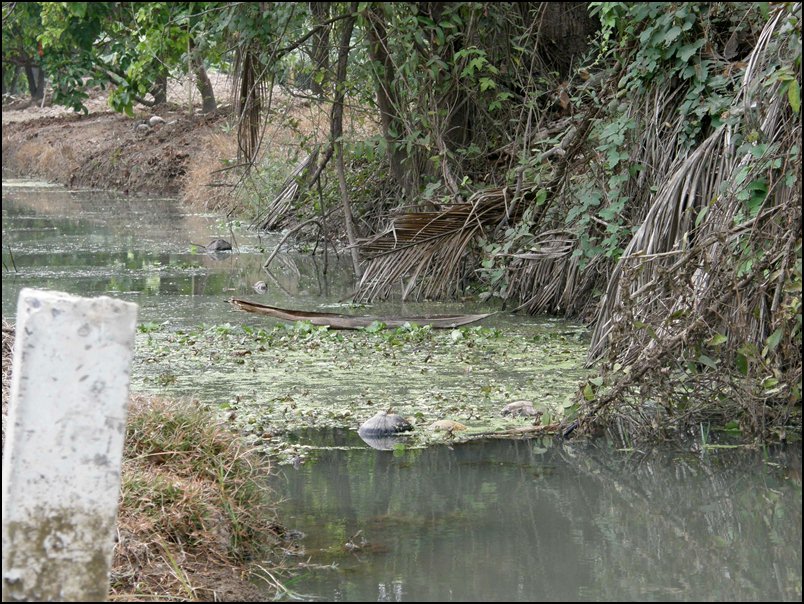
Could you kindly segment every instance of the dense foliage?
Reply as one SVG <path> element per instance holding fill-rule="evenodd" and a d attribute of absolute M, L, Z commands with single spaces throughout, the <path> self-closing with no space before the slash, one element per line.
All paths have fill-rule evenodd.
<path fill-rule="evenodd" d="M 751 434 L 785 436 L 784 426 L 801 424 L 801 3 L 675 3 L 278 2 L 274 3 L 3 3 L 3 87 L 13 84 L 16 66 L 36 66 L 49 75 L 56 101 L 80 108 L 86 85 L 114 84 L 113 106 L 128 112 L 136 101 L 154 102 L 160 79 L 176 73 L 193 73 L 203 83 L 205 65 L 233 71 L 241 158 L 253 176 L 261 171 L 262 124 L 277 84 L 319 103 L 332 123 L 327 141 L 300 139 L 312 158 L 274 201 L 251 210 L 273 228 L 312 216 L 326 237 L 324 208 L 338 208 L 360 280 L 357 297 L 366 300 L 392 295 L 446 298 L 469 290 L 501 299 L 529 312 L 583 316 L 595 327 L 589 359 L 604 369 L 581 388 L 587 404 L 579 423 L 589 427 L 605 416 L 626 434 L 695 428 L 711 420 Z M 344 109 L 368 112 L 377 127 L 360 137 L 343 134 Z M 321 183 L 333 157 L 336 179 Z"/>

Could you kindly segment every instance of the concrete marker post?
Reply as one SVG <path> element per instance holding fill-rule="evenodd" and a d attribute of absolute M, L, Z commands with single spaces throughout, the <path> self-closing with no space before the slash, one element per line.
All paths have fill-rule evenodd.
<path fill-rule="evenodd" d="M 88 299 L 62 293 L 25 288 L 19 295 L 8 426 L 2 473 L 2 601 L 100 601 L 108 598 L 109 576 L 114 540 L 127 409 L 130 368 L 136 325 L 137 305 L 105 297 Z"/>

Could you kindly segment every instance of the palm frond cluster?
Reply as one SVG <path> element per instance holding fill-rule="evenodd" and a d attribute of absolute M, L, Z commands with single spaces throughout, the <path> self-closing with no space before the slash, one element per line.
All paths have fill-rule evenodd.
<path fill-rule="evenodd" d="M 410 297 L 432 299 L 448 297 L 459 292 L 463 271 L 463 261 L 470 248 L 470 244 L 480 236 L 494 229 L 506 216 L 511 200 L 507 188 L 479 191 L 465 203 L 452 204 L 439 211 L 403 213 L 393 218 L 390 225 L 384 232 L 359 242 L 361 253 L 367 261 L 355 298 L 360 301 L 387 297 L 396 287 L 401 290 L 402 300 Z"/>
<path fill-rule="evenodd" d="M 742 83 L 723 123 L 688 154 L 670 163 L 666 177 L 611 275 L 595 323 L 588 361 L 606 360 L 614 383 L 612 391 L 589 407 L 586 419 L 593 419 L 613 402 L 626 420 L 642 426 L 656 426 L 655 413 L 665 416 L 661 424 L 692 425 L 713 409 L 702 402 L 720 400 L 730 417 L 740 416 L 749 432 L 762 433 L 787 421 L 794 406 L 800 403 L 801 368 L 800 325 L 796 328 L 794 307 L 800 304 L 801 246 L 801 153 L 791 153 L 801 142 L 801 126 L 774 76 L 791 27 L 787 10 L 780 7 L 761 33 L 748 61 Z M 674 371 L 687 372 L 689 379 L 681 384 L 667 378 Z M 644 400 L 662 401 L 656 406 L 633 405 Z M 617 372 L 618 367 L 629 365 L 629 373 Z"/>

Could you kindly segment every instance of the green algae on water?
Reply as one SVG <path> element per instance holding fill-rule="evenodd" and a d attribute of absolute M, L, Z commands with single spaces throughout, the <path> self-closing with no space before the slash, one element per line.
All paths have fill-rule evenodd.
<path fill-rule="evenodd" d="M 354 331 L 335 331 L 301 322 L 264 328 L 225 324 L 172 332 L 149 324 L 139 335 L 131 386 L 133 390 L 191 397 L 216 409 L 237 429 L 250 436 L 267 452 L 299 455 L 302 445 L 291 445 L 285 435 L 312 428 L 354 429 L 378 411 L 391 409 L 409 419 L 416 429 L 403 440 L 406 447 L 416 447 L 452 441 L 455 435 L 426 429 L 437 420 L 452 420 L 468 427 L 459 437 L 532 425 L 532 418 L 502 417 L 503 406 L 515 400 L 527 400 L 544 413 L 543 423 L 562 419 L 584 374 L 585 332 L 579 327 L 533 325 L 504 330 L 479 326 L 445 330 L 409 325 L 396 329 L 369 329 Z"/>

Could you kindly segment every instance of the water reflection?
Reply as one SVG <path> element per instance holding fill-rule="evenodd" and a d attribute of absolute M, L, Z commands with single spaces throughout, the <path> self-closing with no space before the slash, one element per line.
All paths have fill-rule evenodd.
<path fill-rule="evenodd" d="M 567 445 L 555 447 L 538 442 L 493 442 L 392 453 L 361 448 L 355 434 L 329 433 L 323 441 L 348 450 L 320 450 L 312 463 L 283 471 L 277 487 L 288 499 L 280 513 L 286 522 L 306 533 L 304 554 L 317 564 L 337 563 L 339 570 L 310 570 L 292 585 L 298 592 L 330 600 L 361 601 L 691 600 L 787 600 L 801 597 L 801 482 L 782 468 L 801 466 L 801 451 L 776 451 L 767 457 L 756 451 L 724 451 L 697 457 L 687 453 L 621 453 L 601 446 Z M 344 547 L 355 534 L 366 541 L 361 548 Z"/>
<path fill-rule="evenodd" d="M 169 322 L 175 325 L 206 323 L 257 321 L 234 311 L 225 301 L 232 296 L 254 296 L 253 284 L 266 281 L 265 295 L 275 302 L 309 303 L 350 294 L 352 285 L 349 265 L 330 253 L 327 275 L 322 272 L 319 259 L 304 254 L 282 254 L 267 274 L 261 264 L 280 236 L 264 236 L 239 230 L 233 233 L 215 217 L 192 212 L 171 199 L 130 198 L 104 192 L 71 191 L 49 186 L 33 186 L 27 181 L 4 182 L 2 206 L 3 244 L 3 316 L 14 316 L 17 297 L 22 287 L 50 288 L 80 295 L 111 295 L 140 304 L 140 321 Z M 212 240 L 222 236 L 235 244 L 235 252 L 205 253 L 192 244 Z"/>

